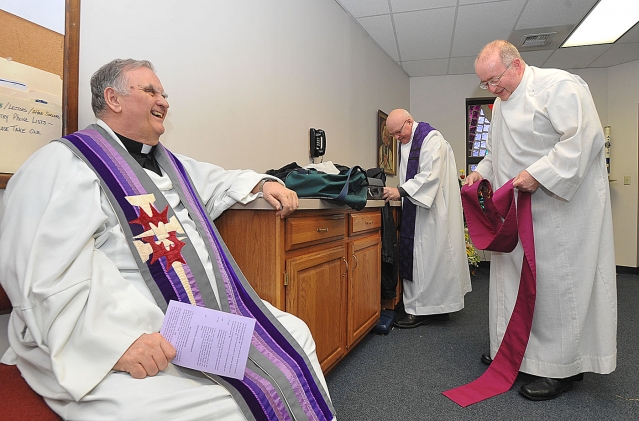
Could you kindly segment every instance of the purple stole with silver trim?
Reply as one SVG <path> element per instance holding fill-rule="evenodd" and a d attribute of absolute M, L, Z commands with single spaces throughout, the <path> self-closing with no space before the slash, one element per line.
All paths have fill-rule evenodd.
<path fill-rule="evenodd" d="M 205 374 L 228 389 L 248 420 L 332 420 L 334 410 L 327 395 L 316 376 L 305 353 L 296 341 L 266 308 L 235 263 L 211 221 L 181 162 L 161 144 L 154 151 L 162 169 L 171 178 L 174 187 L 207 246 L 216 278 L 218 291 L 225 292 L 220 298 L 220 310 L 256 319 L 256 323 L 244 378 L 240 380 L 209 374 Z M 98 175 L 104 192 L 110 200 L 140 270 L 159 307 L 165 311 L 169 301 L 173 300 L 218 309 L 217 301 L 201 262 L 172 209 L 150 178 L 131 156 L 99 126 L 93 125 L 86 129 L 67 136 L 59 141 L 66 145 Z"/>

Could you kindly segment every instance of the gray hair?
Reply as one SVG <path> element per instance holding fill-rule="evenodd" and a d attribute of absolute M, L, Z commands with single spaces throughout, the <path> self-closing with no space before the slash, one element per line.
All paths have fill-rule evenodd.
<path fill-rule="evenodd" d="M 486 45 L 480 52 L 475 61 L 475 68 L 479 62 L 487 59 L 494 50 L 498 51 L 501 62 L 504 66 L 508 66 L 514 59 L 520 59 L 523 63 L 523 60 L 517 48 L 511 43 L 505 40 L 495 40 Z"/>
<path fill-rule="evenodd" d="M 91 92 L 92 98 L 91 103 L 93 111 L 96 117 L 99 119 L 107 108 L 107 104 L 104 96 L 104 92 L 106 88 L 110 87 L 122 95 L 126 95 L 130 94 L 127 84 L 126 72 L 140 68 L 145 67 L 155 72 L 152 63 L 146 60 L 122 59 L 116 59 L 104 65 L 93 74 L 90 80 Z"/>

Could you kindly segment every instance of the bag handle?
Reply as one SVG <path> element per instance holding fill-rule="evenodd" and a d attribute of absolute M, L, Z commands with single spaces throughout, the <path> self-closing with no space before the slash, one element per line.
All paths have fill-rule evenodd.
<path fill-rule="evenodd" d="M 349 183 L 352 171 L 353 169 L 358 168 L 360 168 L 355 166 L 350 168 L 349 169 L 346 174 L 347 178 L 343 187 L 338 195 L 335 200 L 344 200 L 346 197 L 348 193 L 349 189 Z"/>

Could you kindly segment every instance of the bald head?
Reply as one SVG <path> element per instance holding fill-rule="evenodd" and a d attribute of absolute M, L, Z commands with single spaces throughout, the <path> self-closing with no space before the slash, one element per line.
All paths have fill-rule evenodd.
<path fill-rule="evenodd" d="M 386 125 L 390 134 L 403 144 L 408 143 L 411 139 L 414 120 L 410 114 L 405 109 L 395 109 L 389 113 L 386 121 Z"/>
<path fill-rule="evenodd" d="M 388 114 L 387 121 L 387 126 L 389 126 L 389 131 L 393 132 L 401 126 L 405 120 L 410 119 L 412 120 L 412 116 L 404 109 L 395 109 Z M 394 123 L 398 123 L 396 128 Z"/>

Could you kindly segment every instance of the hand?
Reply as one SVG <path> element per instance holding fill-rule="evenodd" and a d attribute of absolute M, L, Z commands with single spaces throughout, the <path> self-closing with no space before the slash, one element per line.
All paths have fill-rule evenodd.
<path fill-rule="evenodd" d="M 513 180 L 513 187 L 517 188 L 519 191 L 533 193 L 536 191 L 540 184 L 528 171 L 524 170 L 516 176 Z"/>
<path fill-rule="evenodd" d="M 479 172 L 473 171 L 466 177 L 466 183 L 468 186 L 472 186 L 475 182 L 482 180 L 483 178 Z"/>
<path fill-rule="evenodd" d="M 398 189 L 393 187 L 384 187 L 382 198 L 387 202 L 392 201 L 400 200 L 400 194 Z"/>
<path fill-rule="evenodd" d="M 278 182 L 274 181 L 272 182 L 266 182 L 263 186 L 262 190 L 264 199 L 268 202 L 277 210 L 276 214 L 282 218 L 284 218 L 296 210 L 300 204 L 296 192 L 287 188 Z"/>
<path fill-rule="evenodd" d="M 167 341 L 160 333 L 153 333 L 151 334 L 142 334 L 125 352 L 114 366 L 112 370 L 128 372 L 133 377 L 137 379 L 142 379 L 148 376 L 154 376 L 160 371 L 166 369 L 169 363 L 176 355 L 176 351 L 172 344 Z"/>

